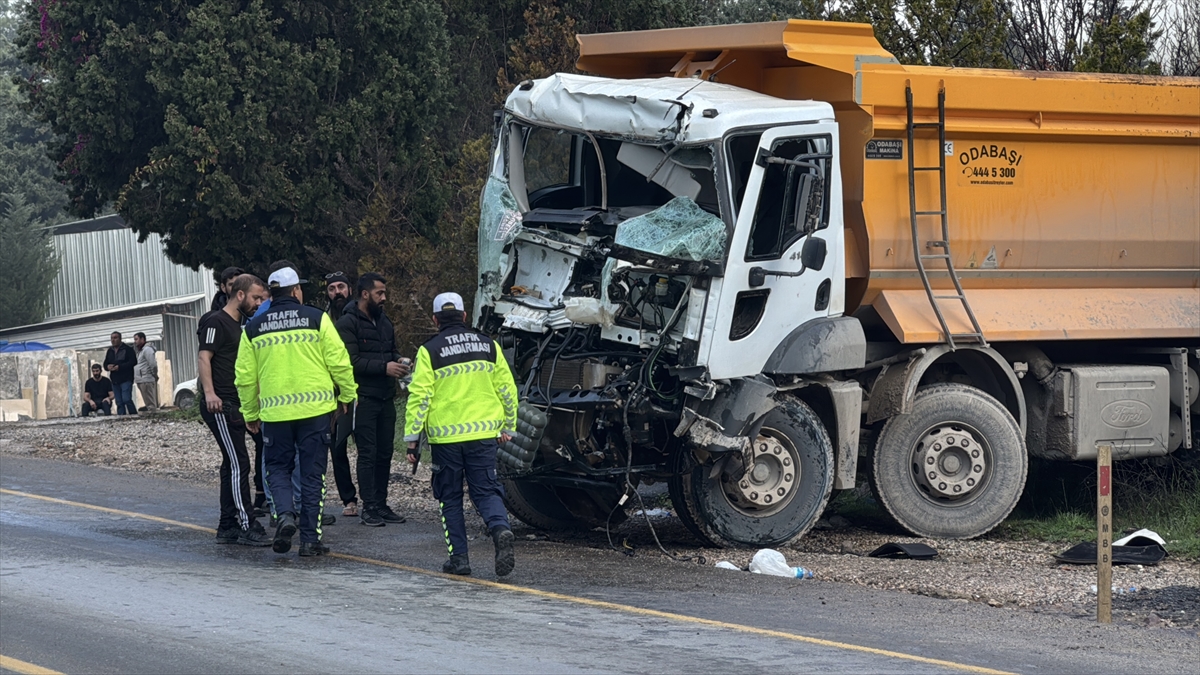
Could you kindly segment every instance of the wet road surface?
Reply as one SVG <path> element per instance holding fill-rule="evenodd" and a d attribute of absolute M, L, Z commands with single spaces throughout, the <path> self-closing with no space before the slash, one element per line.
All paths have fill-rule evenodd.
<path fill-rule="evenodd" d="M 677 563 L 652 555 L 630 558 L 605 550 L 519 539 L 518 568 L 506 586 L 485 581 L 472 583 L 428 573 L 439 568 L 445 552 L 436 523 L 416 522 L 376 529 L 343 521 L 326 529 L 326 542 L 344 557 L 303 560 L 262 549 L 215 545 L 205 528 L 216 520 L 215 490 L 182 482 L 44 460 L 3 456 L 0 464 L 0 534 L 0 655 L 61 672 L 626 672 L 665 671 L 724 672 L 980 672 L 984 669 L 1026 672 L 1127 672 L 1134 662 L 1140 672 L 1193 672 L 1199 639 L 1181 631 L 1102 626 L 1081 619 L 1039 615 L 831 583 L 766 578 Z M 481 542 L 472 555 L 477 578 L 491 579 L 490 543 Z M 12 491 L 75 502 L 68 504 L 16 495 Z M 161 520 L 132 517 L 113 510 L 144 514 Z"/>

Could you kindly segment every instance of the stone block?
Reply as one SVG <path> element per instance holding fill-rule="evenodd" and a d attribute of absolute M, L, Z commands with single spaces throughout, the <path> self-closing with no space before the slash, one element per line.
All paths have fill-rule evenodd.
<path fill-rule="evenodd" d="M 72 404 L 80 395 L 73 390 L 79 385 L 76 381 L 76 376 L 71 365 L 71 360 L 68 356 L 63 355 L 38 360 L 39 370 L 39 382 L 43 376 L 47 379 L 44 393 L 44 412 L 45 418 L 55 418 L 68 417 L 72 415 Z"/>
<path fill-rule="evenodd" d="M 0 354 L 0 399 L 17 399 L 21 398 L 21 386 L 18 375 L 18 358 L 16 354 Z"/>

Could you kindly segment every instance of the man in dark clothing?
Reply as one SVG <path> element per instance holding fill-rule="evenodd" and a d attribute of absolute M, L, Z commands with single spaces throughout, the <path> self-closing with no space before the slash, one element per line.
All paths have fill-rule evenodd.
<path fill-rule="evenodd" d="M 114 397 L 112 384 L 107 378 L 103 377 L 101 364 L 93 363 L 91 367 L 91 378 L 85 383 L 84 400 L 81 412 L 81 417 L 86 417 L 94 412 L 98 415 L 107 416 L 111 414 L 111 405 Z"/>
<path fill-rule="evenodd" d="M 227 304 L 229 293 L 229 286 L 232 282 L 234 278 L 243 274 L 244 270 L 239 267 L 227 267 L 221 273 L 218 284 L 219 290 L 214 296 L 211 304 L 210 311 L 216 311 L 224 308 Z"/>
<path fill-rule="evenodd" d="M 331 448 L 331 455 L 337 489 L 344 507 L 342 515 L 352 517 L 359 516 L 357 493 L 353 480 L 347 453 L 348 436 L 342 438 L 340 442 L 336 442 L 340 414 L 337 409 L 333 414 L 333 424 L 335 443 Z M 344 273 L 339 271 L 325 275 L 327 301 L 327 313 L 335 324 L 341 316 L 349 300 L 350 290 L 350 280 Z"/>
<path fill-rule="evenodd" d="M 108 372 L 114 391 L 114 396 L 118 415 L 137 414 L 132 395 L 137 357 L 133 348 L 123 343 L 121 333 L 113 332 L 110 337 L 111 345 L 106 354 L 104 367 Z"/>
<path fill-rule="evenodd" d="M 217 543 L 265 546 L 272 542 L 256 518 L 250 501 L 249 478 L 251 467 L 245 440 L 247 429 L 240 408 L 240 400 L 235 384 L 235 368 L 242 332 L 242 317 L 253 313 L 266 296 L 265 284 L 254 275 L 240 275 L 231 282 L 229 299 L 223 309 L 205 314 L 200 320 L 197 333 L 199 340 L 199 381 L 204 401 L 201 407 L 201 415 L 213 434 L 222 452 L 220 471 L 220 520 L 216 537 Z"/>
<path fill-rule="evenodd" d="M 358 399 L 354 411 L 354 431 L 358 453 L 357 474 L 363 504 L 360 516 L 363 524 L 376 527 L 389 523 L 404 523 L 405 518 L 395 513 L 387 504 L 387 488 L 394 449 L 396 415 L 395 398 L 397 379 L 408 374 L 410 367 L 402 362 L 396 349 L 393 324 L 383 312 L 386 301 L 386 282 L 378 273 L 365 273 L 357 283 L 358 301 L 347 306 L 337 324 L 338 331 L 347 348 L 358 388 Z"/>

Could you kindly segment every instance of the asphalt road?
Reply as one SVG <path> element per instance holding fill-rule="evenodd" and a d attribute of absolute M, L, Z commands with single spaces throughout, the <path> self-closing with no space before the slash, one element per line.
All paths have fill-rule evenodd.
<path fill-rule="evenodd" d="M 491 581 L 490 542 L 474 549 L 475 582 L 436 575 L 445 552 L 437 524 L 429 521 L 375 529 L 343 521 L 326 529 L 326 541 L 340 556 L 313 560 L 256 549 L 215 545 L 207 530 L 216 520 L 216 490 L 169 480 L 46 460 L 0 455 L 0 606 L 0 671 L 27 672 L 32 665 L 66 673 L 145 672 L 650 672 L 959 672 L 989 669 L 1020 672 L 1194 672 L 1200 639 L 1185 631 L 1097 625 L 1087 619 L 1035 614 L 818 581 L 797 581 L 722 571 L 648 555 L 629 558 L 607 550 L 520 539 L 517 546 L 518 568 L 505 585 Z"/>

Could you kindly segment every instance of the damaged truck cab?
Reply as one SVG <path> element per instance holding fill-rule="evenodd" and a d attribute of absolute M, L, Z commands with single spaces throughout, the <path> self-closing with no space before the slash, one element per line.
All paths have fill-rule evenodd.
<path fill-rule="evenodd" d="M 682 79 L 639 83 L 558 74 L 517 88 L 505 108 L 493 168 L 483 197 L 480 242 L 479 326 L 498 336 L 516 367 L 525 404 L 545 410 L 547 425 L 516 440 L 536 448 L 530 462 L 502 461 L 512 508 L 522 518 L 544 527 L 591 526 L 623 520 L 622 500 L 640 482 L 669 480 L 678 511 L 698 536 L 717 544 L 766 544 L 789 540 L 807 530 L 820 515 L 834 485 L 836 428 L 828 430 L 813 406 L 780 390 L 808 384 L 837 390 L 834 413 L 856 421 L 846 433 L 843 471 L 853 477 L 860 395 L 844 383 L 791 377 L 861 367 L 866 343 L 857 321 L 844 319 L 843 259 L 825 252 L 842 250 L 841 184 L 837 160 L 838 130 L 828 103 L 782 101 L 725 86 Z"/>
<path fill-rule="evenodd" d="M 1172 342 L 1125 343 L 1121 355 L 1142 349 L 1131 361 L 1088 345 L 1088 363 L 1072 366 L 1047 358 L 1035 334 L 998 326 L 999 345 L 988 344 L 985 328 L 950 328 L 960 318 L 943 299 L 954 296 L 977 327 L 945 235 L 918 253 L 910 242 L 906 267 L 889 269 L 903 240 L 864 230 L 863 118 L 850 116 L 845 101 L 774 95 L 712 81 L 717 71 L 743 60 L 734 73 L 764 87 L 773 80 L 761 60 L 797 26 L 817 35 L 839 26 L 854 38 L 843 50 L 864 52 L 853 63 L 887 63 L 881 48 L 861 45 L 864 25 L 794 22 L 662 31 L 652 35 L 582 36 L 581 66 L 650 76 L 674 62 L 673 77 L 618 79 L 562 74 L 519 84 L 497 117 L 497 142 L 481 205 L 476 326 L 497 338 L 515 372 L 522 400 L 517 432 L 497 458 L 510 510 L 532 526 L 558 530 L 616 525 L 638 485 L 665 481 L 679 518 L 703 542 L 724 546 L 773 546 L 799 537 L 816 523 L 834 490 L 854 487 L 862 436 L 877 496 L 902 526 L 925 536 L 974 537 L 994 527 L 1013 509 L 1024 484 L 1028 453 L 1084 458 L 1100 437 L 1091 420 L 1104 418 L 1114 402 L 1153 438 L 1123 445 L 1124 456 L 1162 455 L 1191 440 L 1190 397 L 1172 416 L 1167 389 L 1194 390 L 1196 316 L 1172 315 L 1140 333 Z M 915 200 L 929 196 L 915 181 L 912 159 L 917 142 L 948 150 L 943 96 L 939 101 L 941 139 L 914 139 L 910 88 L 908 140 L 881 138 L 866 149 L 886 159 L 909 158 L 908 179 L 881 178 L 873 204 L 912 211 L 912 242 L 919 241 Z M 1086 390 L 1077 399 L 1099 407 L 1083 426 L 1052 412 L 1062 387 L 1139 389 L 1123 398 Z M 1189 236 L 1186 194 L 1169 205 L 1175 224 L 1158 232 L 1168 242 Z M 1193 255 L 1164 287 L 1196 288 L 1200 265 Z M 903 313 L 914 280 L 929 304 L 912 319 Z M 888 242 L 887 255 L 863 268 L 859 251 Z M 950 275 L 933 281 L 921 262 L 944 259 Z M 911 326 L 936 316 L 943 330 L 928 338 Z M 715 58 L 703 62 L 691 44 L 708 45 Z M 1166 436 L 1181 413 L 1180 443 Z M 653 54 L 631 53 L 631 45 L 657 45 Z M 965 287 L 997 288 L 996 276 Z M 765 42 L 739 57 L 735 50 L 756 40 Z M 942 214 L 947 211 L 942 160 Z M 797 58 L 791 46 L 779 58 Z"/>

